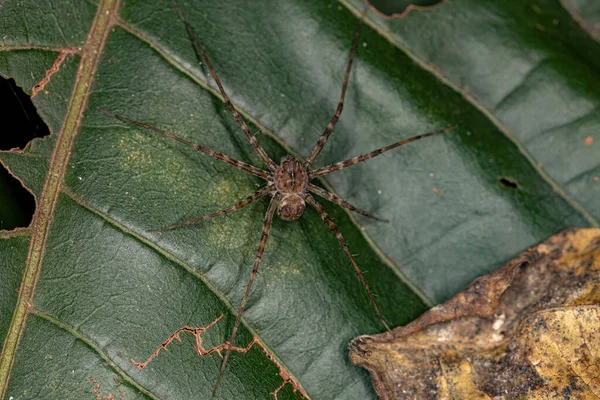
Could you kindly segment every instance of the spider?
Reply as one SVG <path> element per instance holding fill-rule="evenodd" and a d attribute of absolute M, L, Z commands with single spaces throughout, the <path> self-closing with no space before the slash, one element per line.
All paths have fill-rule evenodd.
<path fill-rule="evenodd" d="M 314 194 L 347 209 L 378 221 L 388 222 L 352 205 L 352 204 L 334 194 L 311 183 L 314 179 L 368 160 L 395 148 L 422 138 L 439 134 L 455 129 L 455 126 L 411 137 L 365 154 L 316 169 L 312 169 L 311 165 L 323 149 L 341 115 L 352 66 L 363 21 L 367 10 L 364 11 L 356 26 L 352 45 L 339 100 L 336 111 L 307 158 L 303 162 L 295 157 L 288 155 L 282 158 L 278 165 L 270 158 L 229 99 L 212 65 L 189 24 L 178 6 L 173 4 L 196 49 L 200 54 L 216 83 L 226 105 L 253 148 L 267 167 L 266 171 L 189 141 L 153 126 L 118 115 L 102 109 L 105 113 L 121 121 L 147 129 L 184 144 L 233 167 L 260 178 L 266 181 L 266 185 L 248 197 L 223 210 L 162 228 L 151 229 L 147 232 L 165 231 L 197 223 L 234 212 L 253 203 L 266 196 L 271 197 L 264 219 L 262 231 L 251 274 L 235 322 L 230 338 L 226 343 L 227 350 L 222 361 L 219 374 L 213 392 L 213 396 L 219 387 L 241 320 L 242 315 L 260 264 L 269 235 L 272 221 L 275 213 L 283 220 L 288 221 L 296 220 L 304 213 L 307 203 L 316 210 L 321 218 L 336 237 L 363 284 L 373 308 L 386 330 L 391 331 L 378 308 L 368 284 L 364 276 L 349 250 L 341 232 L 322 206 L 311 194 Z"/>

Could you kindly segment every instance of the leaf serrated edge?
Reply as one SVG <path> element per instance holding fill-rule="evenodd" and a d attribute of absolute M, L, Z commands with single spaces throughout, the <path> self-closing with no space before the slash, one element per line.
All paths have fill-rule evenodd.
<path fill-rule="evenodd" d="M 45 249 L 46 239 L 70 156 L 71 148 L 85 108 L 89 90 L 99 58 L 103 48 L 112 23 L 112 18 L 118 8 L 119 0 L 101 0 L 82 53 L 82 57 L 68 110 L 62 130 L 59 134 L 54 153 L 52 157 L 44 189 L 39 201 L 31 231 L 32 235 L 25 271 L 18 296 L 17 304 L 0 357 L 0 398 L 4 398 L 7 388 L 18 344 L 23 331 L 30 308 Z"/>

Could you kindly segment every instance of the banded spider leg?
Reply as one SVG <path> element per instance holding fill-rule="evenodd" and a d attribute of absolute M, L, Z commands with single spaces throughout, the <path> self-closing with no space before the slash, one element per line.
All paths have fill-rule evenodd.
<path fill-rule="evenodd" d="M 262 230 L 252 269 L 241 304 L 238 309 L 233 329 L 230 338 L 226 343 L 226 352 L 222 361 L 219 374 L 213 392 L 215 394 L 222 379 L 250 292 L 263 256 L 275 212 L 283 220 L 295 220 L 303 214 L 306 202 L 316 210 L 323 221 L 336 237 L 342 249 L 350 261 L 365 289 L 373 308 L 384 327 L 390 330 L 376 303 L 366 279 L 348 248 L 341 232 L 322 206 L 310 193 L 316 195 L 349 210 L 379 221 L 386 221 L 356 207 L 334 194 L 311 183 L 311 180 L 371 159 L 397 147 L 427 137 L 450 131 L 457 127 L 450 127 L 402 140 L 374 151 L 313 170 L 310 166 L 320 154 L 340 117 L 343 110 L 345 96 L 355 56 L 362 23 L 367 10 L 362 15 L 357 24 L 343 82 L 340 98 L 334 114 L 307 158 L 302 162 L 291 156 L 284 157 L 278 165 L 269 157 L 230 100 L 212 65 L 190 26 L 178 6 L 173 4 L 194 45 L 204 62 L 216 84 L 227 107 L 247 138 L 250 144 L 268 169 L 264 170 L 194 143 L 150 125 L 123 117 L 102 109 L 107 114 L 123 122 L 143 128 L 177 141 L 213 158 L 266 181 L 266 185 L 246 198 L 223 210 L 161 228 L 150 229 L 149 232 L 165 231 L 204 221 L 234 212 L 251 204 L 268 195 L 271 199 L 264 218 Z"/>

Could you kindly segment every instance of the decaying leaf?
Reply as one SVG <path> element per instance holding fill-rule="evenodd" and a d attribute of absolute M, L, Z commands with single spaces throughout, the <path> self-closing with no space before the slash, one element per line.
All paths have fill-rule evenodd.
<path fill-rule="evenodd" d="M 392 333 L 358 337 L 350 345 L 350 358 L 353 363 L 369 370 L 373 377 L 375 389 L 381 399 L 517 399 L 595 399 L 600 398 L 600 229 L 571 229 L 555 235 L 524 253 L 492 273 L 476 280 L 467 288 L 444 304 L 432 309 L 410 324 L 394 329 Z"/>

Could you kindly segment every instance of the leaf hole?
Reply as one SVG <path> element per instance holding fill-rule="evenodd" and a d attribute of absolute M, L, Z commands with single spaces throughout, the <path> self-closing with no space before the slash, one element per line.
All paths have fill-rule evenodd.
<path fill-rule="evenodd" d="M 19 227 L 28 227 L 35 211 L 35 200 L 33 195 L 23 186 L 21 182 L 17 179 L 0 163 L 0 193 L 3 193 L 0 197 L 0 230 L 12 230 Z"/>
<path fill-rule="evenodd" d="M 441 6 L 446 0 L 364 0 L 367 5 L 376 13 L 380 16 L 386 19 L 401 18 L 405 17 L 411 10 L 429 10 L 429 9 Z"/>
<path fill-rule="evenodd" d="M 27 144 L 35 138 L 40 138 L 50 134 L 49 128 L 43 121 L 39 115 L 31 99 L 16 83 L 12 78 L 6 79 L 0 76 L 0 121 L 2 121 L 2 129 L 4 133 L 0 137 L 0 150 L 24 149 Z"/>
<path fill-rule="evenodd" d="M 505 187 L 514 190 L 519 190 L 520 186 L 517 181 L 511 178 L 507 177 L 498 177 L 498 182 Z"/>

